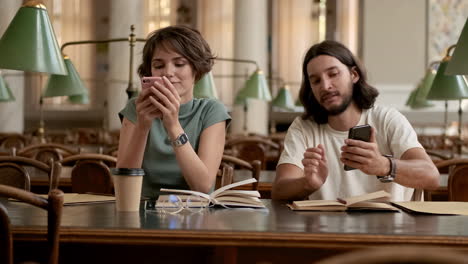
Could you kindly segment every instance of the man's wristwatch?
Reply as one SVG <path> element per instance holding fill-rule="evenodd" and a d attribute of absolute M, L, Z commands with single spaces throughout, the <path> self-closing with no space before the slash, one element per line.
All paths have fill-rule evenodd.
<path fill-rule="evenodd" d="M 391 155 L 382 155 L 389 159 L 390 165 L 390 170 L 388 175 L 384 176 L 377 176 L 377 177 L 380 181 L 381 182 L 385 183 L 392 182 L 394 181 L 396 173 L 396 163 L 394 159 Z"/>
<path fill-rule="evenodd" d="M 175 139 L 175 140 L 171 142 L 172 144 L 172 146 L 177 147 L 181 146 L 185 144 L 189 141 L 189 139 L 186 133 L 185 132 L 181 134 Z"/>

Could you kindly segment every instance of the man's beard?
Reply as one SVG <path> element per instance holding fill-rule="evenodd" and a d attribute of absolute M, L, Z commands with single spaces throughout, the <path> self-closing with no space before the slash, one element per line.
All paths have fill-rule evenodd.
<path fill-rule="evenodd" d="M 344 112 L 352 102 L 352 93 L 349 94 L 343 98 L 343 102 L 339 105 L 330 109 L 325 109 L 328 115 L 331 116 L 335 116 L 340 114 Z"/>

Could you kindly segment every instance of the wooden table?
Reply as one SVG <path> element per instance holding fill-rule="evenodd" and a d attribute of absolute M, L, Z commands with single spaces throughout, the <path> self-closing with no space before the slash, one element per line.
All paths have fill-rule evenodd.
<path fill-rule="evenodd" d="M 399 245 L 454 248 L 468 255 L 468 216 L 451 216 L 380 212 L 295 212 L 288 209 L 283 202 L 278 201 L 264 200 L 267 209 L 208 209 L 200 213 L 191 214 L 186 211 L 173 215 L 156 212 L 146 212 L 142 209 L 136 213 L 116 213 L 114 203 L 71 206 L 65 206 L 62 220 L 60 253 L 61 263 L 253 263 L 257 262 L 286 263 L 310 263 L 316 260 L 339 253 L 357 249 Z M 17 256 L 32 254 L 44 244 L 46 229 L 46 212 L 22 203 L 2 201 L 9 212 L 14 230 L 15 250 Z"/>

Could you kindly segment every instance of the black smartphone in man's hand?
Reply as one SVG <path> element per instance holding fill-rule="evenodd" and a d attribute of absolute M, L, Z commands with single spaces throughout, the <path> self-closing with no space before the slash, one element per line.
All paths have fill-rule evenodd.
<path fill-rule="evenodd" d="M 365 125 L 363 125 L 355 126 L 349 129 L 348 139 L 349 138 L 350 139 L 361 140 L 366 142 L 370 142 L 371 126 L 367 124 Z M 344 165 L 344 170 L 348 171 L 351 170 L 356 169 L 349 166 L 345 165 Z"/>

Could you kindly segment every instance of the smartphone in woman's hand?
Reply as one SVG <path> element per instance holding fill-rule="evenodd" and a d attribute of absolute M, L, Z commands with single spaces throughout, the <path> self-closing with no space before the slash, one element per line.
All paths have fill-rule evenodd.
<path fill-rule="evenodd" d="M 142 89 L 146 89 L 152 87 L 150 86 L 155 86 L 154 83 L 157 82 L 162 84 L 163 82 L 163 81 L 162 77 L 150 76 L 148 77 L 142 77 L 141 80 L 141 85 Z"/>

